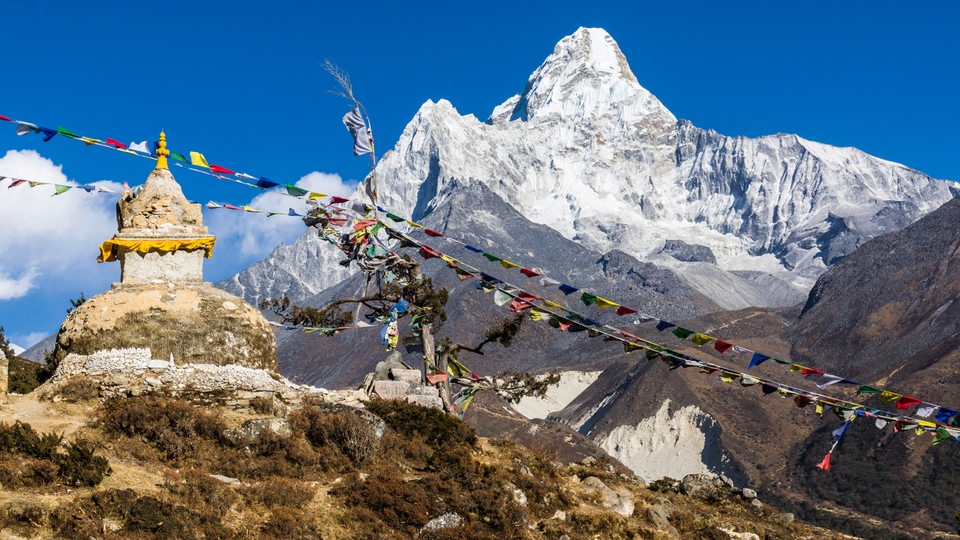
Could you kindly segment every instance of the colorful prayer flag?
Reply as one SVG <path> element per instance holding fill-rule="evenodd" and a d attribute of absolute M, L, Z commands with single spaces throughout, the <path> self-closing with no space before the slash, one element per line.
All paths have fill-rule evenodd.
<path fill-rule="evenodd" d="M 217 173 L 234 175 L 236 173 L 231 170 L 221 166 L 212 163 L 209 167 L 212 172 Z"/>
<path fill-rule="evenodd" d="M 192 151 L 188 153 L 190 154 L 190 161 L 192 165 L 206 168 L 210 168 L 206 159 L 201 153 Z M 131 146 L 132 149 L 137 149 L 132 146 Z"/>

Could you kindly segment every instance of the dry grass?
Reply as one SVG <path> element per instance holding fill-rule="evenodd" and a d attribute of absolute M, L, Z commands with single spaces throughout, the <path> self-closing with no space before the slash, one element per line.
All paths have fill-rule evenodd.
<path fill-rule="evenodd" d="M 88 439 L 99 454 L 107 456 L 114 471 L 100 486 L 65 489 L 46 486 L 0 490 L 0 538 L 24 537 L 171 538 L 405 538 L 417 535 L 425 522 L 445 512 L 455 512 L 464 519 L 459 528 L 421 535 L 425 538 L 557 538 L 565 534 L 573 540 L 592 538 L 667 538 L 646 519 L 646 508 L 664 496 L 681 508 L 672 520 L 683 538 L 715 538 L 720 528 L 758 533 L 761 538 L 790 538 L 813 533 L 801 524 L 776 525 L 741 500 L 727 500 L 711 505 L 670 492 L 659 493 L 598 467 L 562 466 L 555 462 L 549 449 L 529 450 L 507 441 L 477 439 L 467 427 L 444 416 L 398 404 L 382 404 L 374 408 L 390 426 L 378 451 L 361 464 L 352 462 L 333 436 L 307 438 L 307 427 L 296 428 L 292 437 L 279 437 L 241 449 L 216 435 L 216 429 L 236 426 L 250 416 L 232 412 L 216 413 L 174 400 L 146 401 L 130 400 L 110 412 L 109 405 L 100 411 L 101 423 L 74 428 L 75 435 Z M 623 485 L 633 493 L 637 512 L 628 518 L 602 509 L 599 497 L 585 492 L 580 480 L 595 475 L 612 488 Z M 305 416 L 319 420 L 323 427 L 342 420 L 329 411 L 307 410 Z M 504 485 L 509 481 L 526 495 L 527 505 L 518 504 Z M 210 477 L 211 472 L 237 477 L 239 483 L 226 483 Z M 186 443 L 167 440 L 169 433 L 191 439 Z"/>

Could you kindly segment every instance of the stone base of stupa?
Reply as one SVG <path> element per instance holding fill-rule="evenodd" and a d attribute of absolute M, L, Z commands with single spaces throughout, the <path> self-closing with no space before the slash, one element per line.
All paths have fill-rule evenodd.
<path fill-rule="evenodd" d="M 238 297 L 214 287 L 208 283 L 199 282 L 194 284 L 114 284 L 112 289 L 89 299 L 70 313 L 58 333 L 55 355 L 59 361 L 69 353 L 87 356 L 102 350 L 139 348 L 149 348 L 154 358 L 170 359 L 177 364 L 200 364 L 233 365 L 277 371 L 275 335 L 262 314 Z"/>

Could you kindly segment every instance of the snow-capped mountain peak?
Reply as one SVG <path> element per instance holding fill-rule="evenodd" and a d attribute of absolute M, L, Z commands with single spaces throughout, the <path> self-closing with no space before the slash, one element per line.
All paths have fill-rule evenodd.
<path fill-rule="evenodd" d="M 577 119 L 617 111 L 619 116 L 634 122 L 648 116 L 662 125 L 672 125 L 677 120 L 652 94 L 640 86 L 627 61 L 614 39 L 603 29 L 581 27 L 573 34 L 562 39 L 556 46 L 553 52 L 530 77 L 522 94 L 511 98 L 496 108 L 488 121 L 492 123 L 517 120 L 527 121 L 539 117 L 548 118 L 555 115 Z"/>

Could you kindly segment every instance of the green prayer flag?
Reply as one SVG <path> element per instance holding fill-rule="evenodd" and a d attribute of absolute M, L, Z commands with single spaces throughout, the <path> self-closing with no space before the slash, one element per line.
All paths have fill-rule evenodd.
<path fill-rule="evenodd" d="M 623 347 L 624 345 L 624 352 L 628 353 L 641 348 L 641 346 L 637 344 L 628 342 L 624 342 Z"/>
<path fill-rule="evenodd" d="M 494 255 L 487 253 L 483 253 L 483 257 L 487 259 L 492 262 L 497 262 L 502 260 L 502 259 Z"/>
<path fill-rule="evenodd" d="M 774 361 L 779 364 L 783 364 L 788 365 L 793 363 L 789 361 L 776 358 L 773 358 Z"/>
<path fill-rule="evenodd" d="M 865 385 L 862 385 L 857 391 L 857 395 L 882 393 L 882 390 L 880 389 Z"/>
<path fill-rule="evenodd" d="M 297 187 L 291 184 L 287 183 L 285 187 L 287 191 L 290 195 L 298 197 L 303 196 L 309 193 L 309 190 Z"/>
<path fill-rule="evenodd" d="M 402 222 L 406 221 L 405 218 L 396 215 L 391 213 L 387 213 L 386 216 L 388 218 L 395 222 Z"/>
<path fill-rule="evenodd" d="M 185 163 L 190 163 L 185 156 L 177 152 L 171 151 L 170 152 L 170 158 L 176 161 L 182 162 Z"/>
<path fill-rule="evenodd" d="M 654 360 L 660 357 L 660 353 L 658 351 L 650 350 L 652 349 L 647 349 L 645 353 L 646 355 L 647 360 Z"/>
<path fill-rule="evenodd" d="M 61 126 L 57 126 L 57 130 L 58 134 L 69 137 L 74 138 L 79 138 L 81 137 L 77 134 Z"/>
<path fill-rule="evenodd" d="M 932 443 L 933 445 L 937 445 L 947 440 L 955 438 L 944 428 L 937 428 L 935 437 Z"/>
<path fill-rule="evenodd" d="M 591 305 L 597 302 L 597 297 L 594 295 L 586 292 L 581 295 L 580 299 L 587 305 Z"/>
<path fill-rule="evenodd" d="M 55 196 L 63 193 L 73 188 L 71 187 L 73 186 L 55 184 L 55 192 L 53 196 Z"/>
<path fill-rule="evenodd" d="M 681 327 L 677 327 L 671 332 L 675 335 L 681 339 L 685 339 L 694 333 L 693 331 Z"/>

